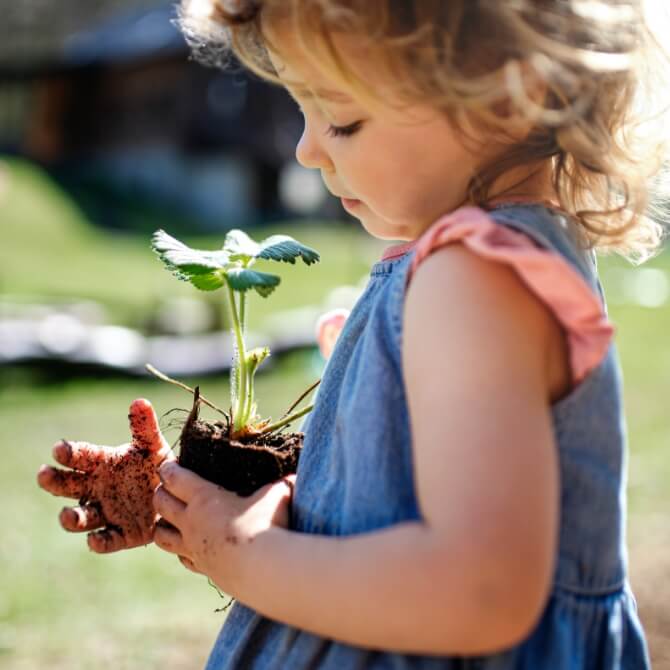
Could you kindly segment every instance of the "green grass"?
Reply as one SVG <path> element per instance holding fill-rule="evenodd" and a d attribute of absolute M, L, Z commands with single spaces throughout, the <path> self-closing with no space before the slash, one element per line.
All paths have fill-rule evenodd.
<path fill-rule="evenodd" d="M 51 462 L 50 448 L 59 438 L 84 439 L 102 444 L 120 444 L 128 440 L 127 409 L 134 397 L 149 397 L 160 415 L 175 407 L 190 407 L 190 395 L 156 379 L 44 381 L 48 376 L 19 369 L 0 370 L 0 437 L 6 453 L 0 475 L 4 504 L 0 509 L 0 519 L 6 538 L 0 547 L 0 667 L 81 669 L 159 667 L 169 669 L 201 667 L 225 616 L 213 611 L 225 604 L 204 578 L 192 575 L 172 556 L 152 547 L 101 557 L 88 551 L 84 537 L 66 533 L 57 524 L 58 511 L 75 501 L 51 497 L 36 486 L 35 476 L 41 462 Z M 148 236 L 110 234 L 92 226 L 66 195 L 43 173 L 24 161 L 8 160 L 8 187 L 1 196 L 4 258 L 0 270 L 0 298 L 23 302 L 93 299 L 108 308 L 111 322 L 138 327 L 144 314 L 160 299 L 177 295 L 194 296 L 194 289 L 168 274 L 150 249 Z M 283 310 L 323 304 L 330 290 L 342 284 L 358 284 L 384 247 L 348 224 L 330 223 L 309 226 L 297 223 L 254 230 L 257 239 L 281 231 L 319 250 L 323 261 L 315 266 L 257 263 L 282 276 L 282 283 L 267 303 L 254 293 L 248 301 L 248 323 L 252 331 Z M 260 412 L 277 418 L 321 373 L 323 363 L 315 349 L 267 361 L 257 378 Z M 223 405 L 228 395 L 228 378 L 210 378 L 183 382 L 200 385 L 204 394 Z M 224 235 L 184 239 L 199 248 L 218 248 Z M 224 297 L 221 292 L 204 296 L 219 306 Z M 177 440 L 174 431 L 166 430 L 169 441 Z"/>
<path fill-rule="evenodd" d="M 622 297 L 622 287 L 619 272 L 626 270 L 624 282 L 634 281 L 637 273 L 653 269 L 661 271 L 670 281 L 670 249 L 666 246 L 665 251 L 636 269 L 618 256 L 599 257 L 598 267 L 608 302 L 609 317 L 616 329 L 615 340 L 620 356 L 624 382 L 624 398 L 630 450 L 628 495 L 630 514 L 642 517 L 652 515 L 667 515 L 670 511 L 670 490 L 667 484 L 670 479 L 670 424 L 667 407 L 667 394 L 670 387 L 670 349 L 667 345 L 667 334 L 670 330 L 670 299 L 658 308 L 645 307 Z"/>
<path fill-rule="evenodd" d="M 59 438 L 84 439 L 104 444 L 120 444 L 128 440 L 127 409 L 134 397 L 149 397 L 160 415 L 175 407 L 189 408 L 190 395 L 158 380 L 94 379 L 38 381 L 24 370 L 0 370 L 0 439 L 5 451 L 0 473 L 2 541 L 0 545 L 0 668 L 65 670 L 158 668 L 172 670 L 202 667 L 225 615 L 213 611 L 224 603 L 204 579 L 185 570 L 174 557 L 152 546 L 102 557 L 87 551 L 85 537 L 63 532 L 58 525 L 57 514 L 71 500 L 53 498 L 38 488 L 34 478 L 41 462 L 51 462 L 50 448 Z M 173 294 L 193 295 L 193 289 L 171 277 L 152 254 L 144 236 L 110 236 L 90 226 L 68 198 L 28 163 L 11 161 L 9 190 L 0 197 L 4 253 L 0 272 L 0 292 L 18 299 L 83 297 L 103 301 L 115 321 L 135 326 L 155 299 Z M 630 524 L 639 529 L 648 515 L 667 516 L 670 511 L 670 469 L 667 394 L 670 383 L 670 351 L 665 340 L 670 329 L 670 305 L 654 309 L 619 302 L 615 293 L 614 271 L 631 266 L 614 256 L 599 261 L 623 367 L 630 446 Z M 296 224 L 280 228 L 322 252 L 323 262 L 313 267 L 271 265 L 283 274 L 283 283 L 265 305 L 260 297 L 251 297 L 250 327 L 260 326 L 266 316 L 291 307 L 322 304 L 329 291 L 340 284 L 358 284 L 385 245 L 339 223 L 314 226 Z M 260 371 L 257 382 L 260 412 L 277 418 L 302 391 L 321 375 L 322 363 L 314 350 L 271 359 L 270 372 Z M 199 381 L 204 394 L 215 401 L 228 397 L 228 379 L 183 380 L 192 385 Z M 642 266 L 670 271 L 670 256 L 666 253 Z M 220 244 L 220 238 L 186 240 L 204 248 Z M 267 227 L 260 234 L 270 234 L 280 229 Z M 176 440 L 174 431 L 166 430 L 168 440 Z"/>
<path fill-rule="evenodd" d="M 630 450 L 629 477 L 629 501 L 631 513 L 640 514 L 670 514 L 670 454 L 667 449 L 670 444 L 670 421 L 668 413 L 668 391 L 670 387 L 670 351 L 666 341 L 670 326 L 670 306 L 656 310 L 630 305 L 610 309 L 610 317 L 617 328 L 616 341 L 620 352 L 624 381 L 624 397 Z"/>
<path fill-rule="evenodd" d="M 204 578 L 186 571 L 174 556 L 151 546 L 102 557 L 88 551 L 84 535 L 64 533 L 56 518 L 62 506 L 74 504 L 74 500 L 54 498 L 36 487 L 35 475 L 42 462 L 53 463 L 49 448 L 60 438 L 89 440 L 97 443 L 114 445 L 128 442 L 127 409 L 134 397 L 149 397 L 160 416 L 174 407 L 190 408 L 190 394 L 160 381 L 88 381 L 71 381 L 46 387 L 6 386 L 0 390 L 0 442 L 5 446 L 0 481 L 4 503 L 0 508 L 0 526 L 4 530 L 0 548 L 0 666 L 9 661 L 12 668 L 67 668 L 73 670 L 96 668 L 201 668 L 225 615 L 213 611 L 226 604 Z M 283 356 L 273 374 L 260 374 L 257 382 L 262 413 L 277 417 L 321 374 L 322 364 L 315 351 Z M 203 392 L 212 399 L 227 397 L 228 378 L 200 380 Z M 178 438 L 174 428 L 164 431 L 171 444 Z M 205 407 L 203 417 L 214 418 Z M 175 415 L 163 419 L 162 426 Z"/>
<path fill-rule="evenodd" d="M 195 296 L 191 284 L 178 281 L 166 271 L 151 249 L 149 235 L 112 234 L 91 226 L 69 198 L 45 174 L 23 161 L 13 160 L 9 162 L 9 187 L 1 202 L 3 249 L 9 250 L 0 266 L 0 293 L 24 300 L 32 296 L 60 300 L 76 297 L 99 301 L 110 311 L 111 319 L 117 324 L 137 327 L 156 303 L 166 297 Z M 255 267 L 278 274 L 283 281 L 267 303 L 255 293 L 248 302 L 248 324 L 251 329 L 261 326 L 266 315 L 289 308 L 322 303 L 330 289 L 341 284 L 356 283 L 369 271 L 370 264 L 380 256 L 384 243 L 366 236 L 354 226 L 339 221 L 307 225 L 303 222 L 261 227 L 250 232 L 257 239 L 280 232 L 293 236 L 320 252 L 323 260 L 309 268 L 300 262 L 294 265 L 259 260 Z M 221 248 L 224 236 L 224 230 L 219 236 L 184 238 L 185 243 L 201 248 Z M 198 294 L 223 309 L 223 292 Z"/>

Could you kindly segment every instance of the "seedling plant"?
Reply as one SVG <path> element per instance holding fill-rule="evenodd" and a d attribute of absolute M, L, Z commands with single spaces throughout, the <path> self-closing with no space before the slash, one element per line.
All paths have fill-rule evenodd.
<path fill-rule="evenodd" d="M 235 229 L 227 232 L 222 249 L 216 250 L 194 250 L 160 229 L 153 234 L 151 246 L 165 266 L 180 280 L 188 282 L 201 291 L 212 291 L 223 289 L 227 296 L 225 303 L 231 324 L 234 343 L 234 353 L 230 376 L 230 410 L 226 412 L 201 396 L 198 387 L 194 390 L 165 376 L 150 365 L 146 368 L 154 374 L 191 391 L 194 395 L 194 406 L 182 432 L 180 462 L 183 457 L 189 430 L 193 431 L 199 401 L 211 406 L 225 416 L 225 427 L 220 424 L 205 424 L 204 436 L 202 424 L 196 431 L 196 441 L 206 437 L 208 441 L 238 447 L 252 446 L 257 451 L 271 452 L 276 461 L 284 451 L 281 437 L 293 442 L 290 450 L 295 452 L 294 462 L 279 468 L 279 474 L 269 472 L 263 476 L 272 477 L 266 482 L 260 482 L 259 475 L 251 475 L 243 489 L 264 484 L 286 474 L 286 467 L 295 469 L 302 440 L 301 432 L 288 436 L 281 436 L 274 433 L 311 411 L 313 404 L 291 414 L 297 405 L 318 383 L 306 390 L 279 421 L 273 422 L 258 415 L 254 386 L 254 377 L 261 364 L 271 353 L 267 346 L 248 349 L 245 340 L 248 292 L 252 290 L 265 299 L 270 296 L 281 281 L 279 276 L 253 269 L 253 265 L 260 259 L 294 264 L 299 257 L 308 266 L 320 260 L 318 252 L 285 235 L 273 235 L 258 243 L 241 230 Z M 279 443 L 271 446 L 271 438 L 279 439 Z M 200 473 L 214 481 L 215 477 Z M 211 455 L 204 460 L 212 461 Z"/>

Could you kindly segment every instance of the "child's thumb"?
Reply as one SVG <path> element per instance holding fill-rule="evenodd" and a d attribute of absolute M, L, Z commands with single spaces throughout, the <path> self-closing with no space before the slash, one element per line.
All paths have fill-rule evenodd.
<path fill-rule="evenodd" d="M 158 425 L 158 420 L 151 404 L 147 399 L 140 398 L 133 401 L 128 414 L 133 445 L 142 448 L 146 448 L 151 452 L 155 452 L 163 450 L 169 450 L 169 445 L 162 434 Z"/>
<path fill-rule="evenodd" d="M 285 483 L 289 490 L 288 494 L 289 498 L 292 498 L 294 493 L 295 485 L 297 477 L 297 474 L 293 474 L 283 477 L 282 481 Z"/>

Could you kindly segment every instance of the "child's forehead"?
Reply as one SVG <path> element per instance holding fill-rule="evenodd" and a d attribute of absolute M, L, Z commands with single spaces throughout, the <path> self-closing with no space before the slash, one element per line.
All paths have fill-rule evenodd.
<path fill-rule="evenodd" d="M 308 67 L 305 63 L 294 65 L 280 57 L 274 55 L 272 59 L 274 67 L 284 86 L 292 93 L 307 99 L 316 97 L 331 102 L 345 104 L 353 102 L 353 98 L 340 83 L 320 74 L 316 69 Z"/>
<path fill-rule="evenodd" d="M 277 74 L 284 84 L 293 90 L 315 95 L 329 102 L 351 102 L 358 97 L 356 89 L 349 80 L 350 75 L 365 80 L 367 85 L 379 85 L 375 64 L 371 62 L 370 51 L 362 40 L 356 36 L 336 30 L 319 33 L 300 32 L 291 21 L 281 18 L 274 20 L 261 17 L 261 30 L 266 42 L 267 52 Z"/>
<path fill-rule="evenodd" d="M 415 108 L 424 107 L 419 101 L 400 100 L 397 94 L 397 82 L 389 78 L 389 72 L 355 35 L 334 32 L 329 35 L 329 40 L 337 55 L 335 59 L 323 40 L 316 40 L 303 43 L 287 24 L 270 26 L 265 33 L 270 39 L 267 45 L 267 51 L 276 73 L 284 86 L 293 96 L 301 100 L 314 99 L 335 112 L 338 107 L 351 107 L 363 110 L 372 115 L 389 119 L 407 121 L 409 107 Z M 412 113 L 408 116 L 412 122 L 416 115 Z M 419 113 L 424 114 L 426 110 L 420 109 Z"/>
<path fill-rule="evenodd" d="M 299 45 L 285 41 L 278 50 L 268 49 L 269 55 L 278 76 L 285 87 L 293 96 L 302 100 L 317 100 L 333 110 L 343 107 L 352 107 L 364 109 L 371 113 L 387 115 L 393 107 L 389 104 L 394 98 L 391 86 L 386 83 L 381 76 L 377 76 L 374 64 L 340 48 L 339 53 L 344 55 L 344 73 L 326 53 L 318 47 L 308 51 Z M 351 83 L 346 77 L 351 73 L 359 80 L 356 85 Z M 370 91 L 375 91 L 375 95 L 371 95 Z"/>

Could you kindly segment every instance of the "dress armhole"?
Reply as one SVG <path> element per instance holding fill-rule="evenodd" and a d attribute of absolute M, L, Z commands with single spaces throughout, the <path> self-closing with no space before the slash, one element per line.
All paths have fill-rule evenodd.
<path fill-rule="evenodd" d="M 509 264 L 531 291 L 536 294 L 553 313 L 566 331 L 573 389 L 604 359 L 616 329 L 608 320 L 603 304 L 582 276 L 560 253 L 543 247 L 527 234 L 518 232 L 499 223 L 480 208 L 466 207 L 444 217 L 431 226 L 416 243 L 414 257 L 407 276 L 407 283 L 418 266 L 428 255 L 441 246 L 458 241 L 482 257 Z"/>

